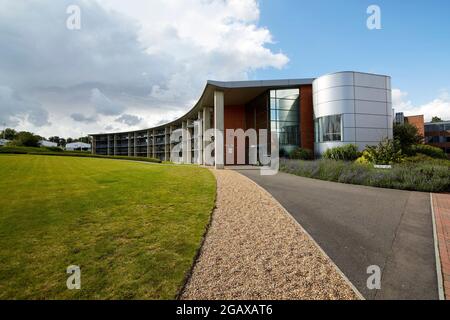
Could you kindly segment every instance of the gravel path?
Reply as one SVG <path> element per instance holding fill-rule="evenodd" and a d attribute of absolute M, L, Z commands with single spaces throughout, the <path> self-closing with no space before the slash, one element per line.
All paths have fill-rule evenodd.
<path fill-rule="evenodd" d="M 217 201 L 210 228 L 191 276 L 180 299 L 357 299 L 357 296 L 325 256 L 299 226 L 270 195 L 247 178 L 232 170 L 213 170 L 217 180 Z"/>

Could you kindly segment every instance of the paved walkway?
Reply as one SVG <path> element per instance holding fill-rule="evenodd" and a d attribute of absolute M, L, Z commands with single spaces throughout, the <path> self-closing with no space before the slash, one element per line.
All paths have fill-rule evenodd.
<path fill-rule="evenodd" d="M 358 299 L 356 295 L 329 259 L 314 243 L 311 239 L 271 195 L 247 178 L 231 170 L 213 170 L 217 180 L 217 193 L 216 208 L 199 257 L 195 265 L 191 276 L 181 296 L 182 299 Z"/>
<path fill-rule="evenodd" d="M 430 198 L 429 193 L 412 192 L 342 184 L 311 179 L 280 173 L 274 176 L 260 176 L 258 170 L 239 170 L 239 172 L 249 177 L 270 192 L 292 215 L 318 243 L 344 273 L 367 299 L 438 299 L 438 291 Z M 380 266 L 382 273 L 381 290 L 369 290 L 366 285 L 368 276 L 367 268 L 372 265 Z"/>
<path fill-rule="evenodd" d="M 440 256 L 443 280 L 443 285 L 445 293 L 446 299 L 450 301 L 450 194 L 433 194 L 433 204 L 436 224 L 437 234 L 439 245 L 439 252 Z"/>

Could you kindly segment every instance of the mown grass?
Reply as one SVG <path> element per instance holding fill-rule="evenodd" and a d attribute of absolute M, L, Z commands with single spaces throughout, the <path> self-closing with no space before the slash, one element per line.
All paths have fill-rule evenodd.
<path fill-rule="evenodd" d="M 306 177 L 329 181 L 344 183 L 370 186 L 397 189 L 430 192 L 450 192 L 450 161 L 446 160 L 438 160 L 426 162 L 412 163 L 408 163 L 393 165 L 393 169 L 377 169 L 370 165 L 366 165 L 350 162 L 330 160 L 303 161 L 299 160 L 289 160 L 283 159 L 280 163 L 280 170 L 284 172 Z"/>
<path fill-rule="evenodd" d="M 24 155 L 0 155 L 0 278 L 0 299 L 170 299 L 176 296 L 197 251 L 215 201 L 215 179 L 208 170 L 192 166 L 176 166 L 154 165 L 145 163 L 86 158 Z M 70 265 L 81 266 L 81 290 L 68 290 L 66 286 L 66 268 Z"/>
<path fill-rule="evenodd" d="M 106 159 L 127 160 L 146 162 L 162 163 L 163 162 L 159 159 L 144 157 L 113 156 L 101 155 L 93 154 L 88 152 L 76 151 L 64 151 L 64 150 L 52 147 L 53 148 L 43 147 L 28 147 L 14 146 L 12 147 L 6 146 L 4 147 L 0 147 L 0 154 L 24 154 L 37 155 L 60 156 L 78 157 L 91 158 L 102 158 Z"/>

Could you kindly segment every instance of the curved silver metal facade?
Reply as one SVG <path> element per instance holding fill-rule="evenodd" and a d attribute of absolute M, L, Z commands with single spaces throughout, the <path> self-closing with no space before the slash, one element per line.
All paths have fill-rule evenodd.
<path fill-rule="evenodd" d="M 316 121 L 316 129 L 315 154 L 321 154 L 330 148 L 347 144 L 356 144 L 361 151 L 368 145 L 375 145 L 385 138 L 393 138 L 392 99 L 390 77 L 381 75 L 353 72 L 341 72 L 322 76 L 313 81 L 313 99 L 314 117 Z M 329 116 L 337 116 L 340 120 L 340 136 L 335 134 L 332 139 L 319 140 L 318 125 L 319 119 Z"/>

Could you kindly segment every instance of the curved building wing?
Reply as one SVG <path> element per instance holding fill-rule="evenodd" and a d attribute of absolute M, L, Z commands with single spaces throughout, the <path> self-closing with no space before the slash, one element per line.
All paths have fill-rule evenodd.
<path fill-rule="evenodd" d="M 356 143 L 361 150 L 367 145 L 377 143 L 387 137 L 392 137 L 392 116 L 390 78 L 386 76 L 354 72 L 340 72 L 313 79 L 303 79 L 223 82 L 219 81 L 208 81 L 198 102 L 183 116 L 169 123 L 136 131 L 92 134 L 92 152 L 96 154 L 158 158 L 162 160 L 202 164 L 214 164 L 218 167 L 235 164 L 246 164 L 250 162 L 252 152 L 265 144 L 259 137 L 255 141 L 248 132 L 259 132 L 263 129 L 277 133 L 281 155 L 287 155 L 298 147 L 313 150 L 318 157 L 328 148 L 349 143 Z M 238 156 L 238 142 L 233 135 L 239 128 L 246 132 L 245 151 Z M 213 163 L 207 162 L 205 154 L 211 144 L 215 146 L 213 153 Z M 173 151 L 175 146 L 180 150 L 179 154 Z"/>

